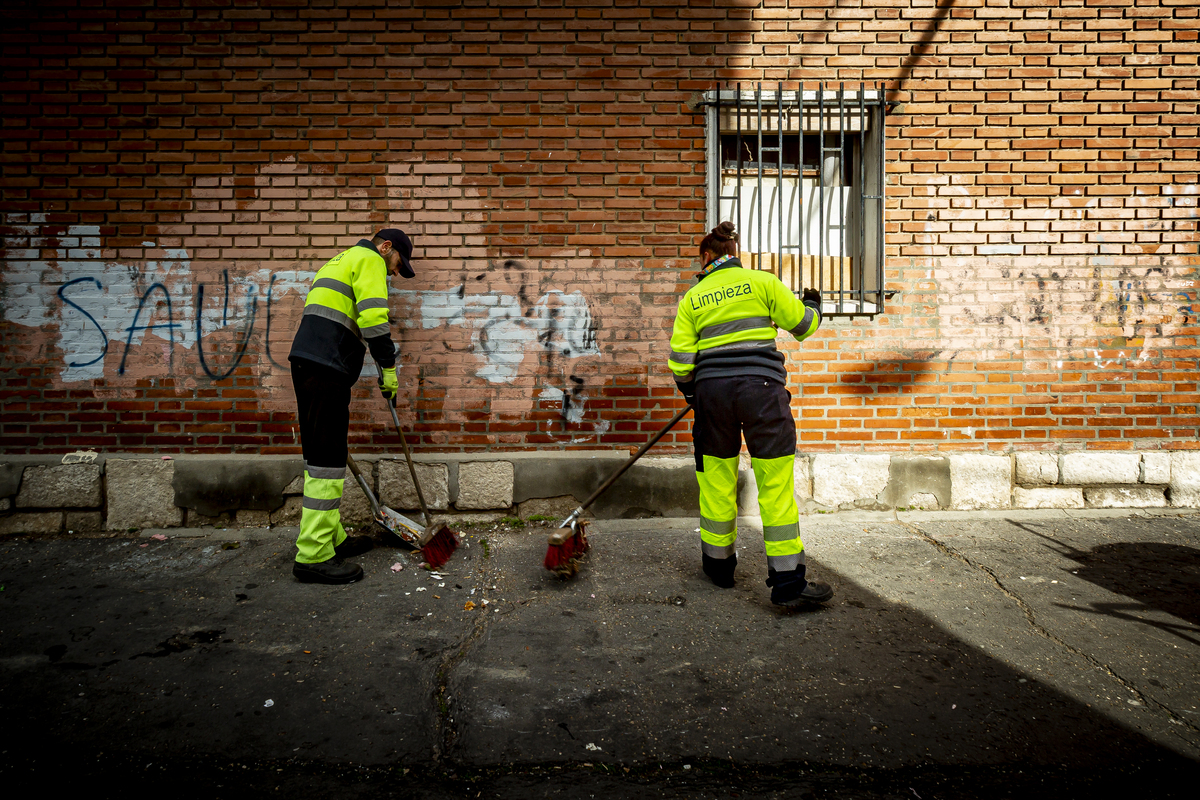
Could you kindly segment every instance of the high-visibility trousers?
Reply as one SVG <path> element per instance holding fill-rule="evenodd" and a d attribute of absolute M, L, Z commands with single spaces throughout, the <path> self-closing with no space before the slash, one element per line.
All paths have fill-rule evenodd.
<path fill-rule="evenodd" d="M 300 531 L 297 541 L 297 563 L 321 563 L 334 557 L 334 548 L 347 537 L 340 518 L 340 507 L 345 482 L 350 398 L 354 380 L 344 373 L 316 363 L 298 359 L 292 361 L 292 378 L 297 400 L 301 445 L 305 461 L 304 488 Z"/>
<path fill-rule="evenodd" d="M 757 485 L 768 567 L 777 572 L 793 571 L 804 566 L 804 547 L 799 535 L 798 510 L 794 495 L 795 423 L 790 410 L 790 396 L 784 384 L 754 375 L 749 376 L 705 378 L 697 383 L 693 437 L 697 476 L 700 492 L 702 553 L 721 560 L 735 555 L 739 453 L 744 435 Z"/>

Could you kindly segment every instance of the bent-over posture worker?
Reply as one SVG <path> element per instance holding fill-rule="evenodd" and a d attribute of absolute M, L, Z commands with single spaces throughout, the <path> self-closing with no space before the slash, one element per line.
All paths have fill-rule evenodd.
<path fill-rule="evenodd" d="M 723 222 L 699 243 L 702 270 L 695 285 L 680 300 L 672 337 L 669 364 L 680 390 L 694 407 L 693 439 L 701 510 L 701 542 L 703 571 L 721 588 L 735 585 L 738 457 L 743 433 L 757 483 L 772 602 L 784 606 L 826 601 L 833 595 L 830 586 L 805 579 L 805 554 L 798 527 L 798 509 L 794 498 L 795 423 L 791 413 L 784 355 L 775 347 L 776 325 L 802 340 L 816 332 L 821 320 L 819 291 L 807 289 L 801 301 L 772 273 L 744 268 L 738 259 L 737 237 L 732 222 Z"/>
<path fill-rule="evenodd" d="M 413 245 L 403 230 L 381 229 L 371 240 L 363 239 L 327 262 L 315 275 L 289 357 L 297 400 L 302 451 L 305 461 L 303 508 L 293 573 L 300 581 L 333 584 L 352 583 L 364 575 L 360 565 L 343 560 L 370 550 L 373 543 L 368 536 L 348 537 L 340 521 L 340 507 L 347 468 L 349 413 L 352 386 L 359 378 L 367 346 L 380 368 L 379 388 L 393 404 L 398 387 L 395 349 L 390 335 L 387 302 L 389 272 L 414 277 L 410 261 Z"/>

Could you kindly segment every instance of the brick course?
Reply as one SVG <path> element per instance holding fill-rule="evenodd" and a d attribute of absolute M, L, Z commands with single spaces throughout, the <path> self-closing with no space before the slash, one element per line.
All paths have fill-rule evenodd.
<path fill-rule="evenodd" d="M 287 354 L 311 270 L 384 223 L 407 229 L 416 241 L 417 281 L 393 282 L 405 420 L 418 450 L 636 447 L 681 404 L 664 365 L 676 299 L 690 284 L 696 243 L 706 230 L 704 127 L 688 100 L 725 82 L 883 82 L 889 95 L 885 313 L 830 320 L 805 344 L 779 341 L 791 359 L 801 450 L 825 452 L 1197 449 L 1199 127 L 1197 8 L 1168 0 L 914 0 L 837 3 L 620 0 L 437 3 L 287 2 L 258 5 L 48 2 L 7 11 L 0 65 L 5 116 L 0 131 L 0 398 L 4 452 L 62 452 L 84 447 L 131 452 L 297 452 Z M 389 419 L 364 375 L 352 411 L 352 446 L 361 451 L 395 450 Z M 691 437 L 683 425 L 662 446 L 684 451 Z"/>

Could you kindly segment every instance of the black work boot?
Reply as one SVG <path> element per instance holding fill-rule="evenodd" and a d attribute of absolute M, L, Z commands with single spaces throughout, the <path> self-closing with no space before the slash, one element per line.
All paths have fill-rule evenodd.
<path fill-rule="evenodd" d="M 713 558 L 706 554 L 702 554 L 703 571 L 713 582 L 717 586 L 721 588 L 732 588 L 735 584 L 734 573 L 737 563 L 737 558 L 736 554 L 724 559 Z"/>
<path fill-rule="evenodd" d="M 300 582 L 331 584 L 335 585 L 348 584 L 363 579 L 363 570 L 358 564 L 346 562 L 341 557 L 336 556 L 324 562 L 314 563 L 307 563 L 295 562 L 293 568 L 293 574 Z"/>
<path fill-rule="evenodd" d="M 340 544 L 335 546 L 335 555 L 339 558 L 346 558 L 361 555 L 373 549 L 374 543 L 370 536 L 363 535 L 357 536 L 347 536 Z"/>
<path fill-rule="evenodd" d="M 772 588 L 771 603 L 785 607 L 793 607 L 810 603 L 824 603 L 833 596 L 832 588 L 826 584 L 805 580 L 805 566 L 802 565 L 795 570 L 783 571 L 768 570 L 769 576 L 766 582 Z"/>

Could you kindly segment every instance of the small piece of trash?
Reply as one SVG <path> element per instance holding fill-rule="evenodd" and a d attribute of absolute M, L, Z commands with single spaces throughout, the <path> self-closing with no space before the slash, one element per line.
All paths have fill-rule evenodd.
<path fill-rule="evenodd" d="M 154 534 L 149 537 L 150 538 L 157 541 L 163 541 L 167 540 L 168 536 L 161 534 Z"/>
<path fill-rule="evenodd" d="M 426 591 L 426 588 L 424 587 L 417 587 L 415 591 L 422 592 Z"/>
<path fill-rule="evenodd" d="M 98 458 L 99 452 L 92 450 L 80 450 L 67 454 L 62 457 L 61 464 L 93 463 Z"/>
<path fill-rule="evenodd" d="M 173 460 L 172 456 L 162 456 L 160 459 L 164 461 Z"/>
<path fill-rule="evenodd" d="M 952 705 L 951 709 L 954 710 L 957 708 L 956 704 L 952 704 Z"/>
<path fill-rule="evenodd" d="M 149 543 L 144 543 L 139 545 L 140 548 L 145 548 L 149 546 Z"/>
<path fill-rule="evenodd" d="M 686 764 L 682 766 L 684 770 L 689 770 L 691 769 L 691 765 L 690 764 Z"/>
<path fill-rule="evenodd" d="M 403 566 L 401 562 L 396 562 L 390 568 L 392 572 L 397 573 L 403 570 Z"/>
<path fill-rule="evenodd" d="M 603 749 L 593 743 L 588 743 L 585 749 L 592 751 L 600 751 Z"/>
<path fill-rule="evenodd" d="M 474 602 L 468 600 L 464 605 L 464 610 L 469 611 L 473 610 L 477 606 Z"/>
<path fill-rule="evenodd" d="M 274 703 L 275 702 L 271 699 L 267 699 L 264 704 L 264 707 L 268 708 L 273 707 Z"/>

